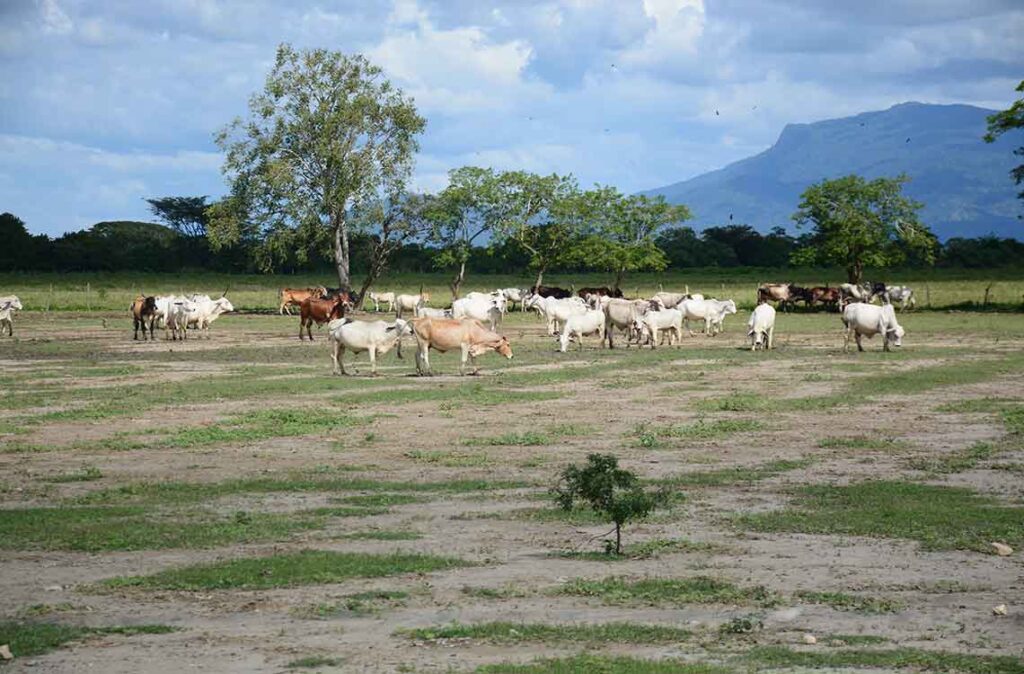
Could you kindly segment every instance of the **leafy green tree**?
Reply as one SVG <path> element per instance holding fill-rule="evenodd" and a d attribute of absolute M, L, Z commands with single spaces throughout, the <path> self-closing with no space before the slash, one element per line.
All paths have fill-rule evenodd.
<path fill-rule="evenodd" d="M 1024 128 L 1024 96 L 1015 101 L 1008 109 L 995 113 L 987 118 L 987 132 L 983 139 L 990 143 L 995 142 L 996 138 L 1006 132 Z M 1013 168 L 1010 175 L 1019 186 L 1024 180 L 1024 163 Z M 1015 155 L 1024 157 L 1024 144 L 1013 151 Z M 1016 92 L 1024 92 L 1024 80 L 1016 88 Z M 1024 199 L 1024 190 L 1018 193 L 1019 198 Z"/>
<path fill-rule="evenodd" d="M 887 267 L 903 263 L 910 253 L 930 264 L 934 262 L 937 242 L 930 230 L 918 220 L 917 213 L 924 205 L 902 196 L 902 187 L 909 179 L 905 176 L 867 180 L 855 174 L 811 185 L 803 194 L 799 209 L 793 216 L 799 227 L 810 227 L 811 231 L 791 257 L 793 264 L 828 266 L 837 265 L 845 268 L 850 283 L 860 283 L 866 266 Z"/>
<path fill-rule="evenodd" d="M 151 212 L 171 228 L 183 236 L 194 238 L 205 237 L 208 220 L 207 210 L 210 206 L 207 202 L 208 196 L 193 196 L 177 197 L 147 198 Z"/>
<path fill-rule="evenodd" d="M 425 238 L 431 232 L 431 224 L 425 215 L 433 205 L 434 196 L 406 194 L 379 198 L 363 202 L 354 212 L 353 225 L 359 237 L 367 242 L 367 267 L 363 283 L 358 294 L 360 305 L 365 298 L 366 293 L 385 272 L 396 253 L 405 245 Z"/>
<path fill-rule="evenodd" d="M 635 473 L 618 467 L 618 460 L 614 455 L 593 453 L 588 455 L 586 465 L 581 468 L 573 464 L 565 468 L 561 475 L 559 483 L 553 490 L 556 502 L 565 510 L 572 510 L 577 501 L 583 501 L 596 513 L 614 523 L 615 540 L 614 554 L 622 554 L 621 528 L 627 521 L 646 517 L 656 506 L 656 499 L 644 491 Z"/>
<path fill-rule="evenodd" d="M 44 235 L 33 236 L 28 232 L 24 221 L 9 212 L 5 212 L 0 215 L 0 240 L 4 242 L 0 246 L 0 270 L 8 271 L 15 270 L 26 270 L 46 268 L 52 264 L 50 253 L 51 245 L 49 238 Z"/>
<path fill-rule="evenodd" d="M 668 225 L 680 223 L 693 216 L 686 206 L 669 204 L 662 196 L 650 197 L 643 195 L 624 196 L 612 187 L 598 187 L 582 194 L 580 211 L 588 222 L 583 239 L 574 251 L 575 259 L 591 268 L 614 273 L 614 287 L 619 289 L 626 273 L 647 270 L 661 271 L 667 267 L 667 259 L 654 240 L 660 230 Z"/>
<path fill-rule="evenodd" d="M 382 76 L 382 71 L 362 56 L 320 49 L 298 51 L 283 43 L 278 49 L 275 62 L 262 90 L 250 99 L 248 120 L 236 119 L 217 135 L 217 144 L 227 153 L 223 170 L 230 180 L 233 201 L 213 217 L 209 227 L 225 227 L 215 235 L 220 244 L 233 243 L 232 237 L 249 234 L 271 245 L 257 254 L 267 257 L 280 256 L 281 246 L 330 246 L 340 286 L 350 288 L 350 214 L 353 208 L 381 193 L 398 193 L 410 174 L 425 120 L 418 114 L 414 103 Z"/>

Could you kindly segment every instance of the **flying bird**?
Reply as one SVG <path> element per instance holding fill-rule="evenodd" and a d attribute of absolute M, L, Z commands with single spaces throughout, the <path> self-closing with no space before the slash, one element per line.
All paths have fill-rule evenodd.
<path fill-rule="evenodd" d="M 716 108 L 715 112 L 716 116 L 719 116 L 720 114 L 718 110 Z"/>
<path fill-rule="evenodd" d="M 910 137 L 906 138 L 906 139 L 905 143 L 909 143 L 911 140 L 911 138 Z"/>

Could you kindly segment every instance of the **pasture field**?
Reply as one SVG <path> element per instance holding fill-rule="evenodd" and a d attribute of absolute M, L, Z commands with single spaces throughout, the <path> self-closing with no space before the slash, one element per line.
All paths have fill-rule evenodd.
<path fill-rule="evenodd" d="M 16 294 L 29 311 L 122 311 L 141 292 L 158 295 L 200 292 L 216 297 L 226 290 L 236 310 L 247 312 L 277 310 L 279 288 L 337 284 L 333 274 L 267 275 L 234 275 L 201 273 L 175 274 L 119 273 L 14 273 L 0 274 L 0 294 Z M 1010 269 L 978 270 L 912 269 L 904 270 L 867 271 L 866 278 L 896 285 L 911 285 L 921 308 L 975 310 L 980 308 L 1016 311 L 1024 310 L 1024 270 Z M 834 269 L 749 269 L 710 268 L 627 275 L 622 289 L 627 295 L 648 297 L 660 289 L 699 292 L 711 297 L 734 299 L 740 307 L 751 309 L 756 301 L 756 287 L 762 282 L 790 282 L 808 285 L 838 285 L 846 280 L 844 272 Z M 374 290 L 416 293 L 421 286 L 434 297 L 434 306 L 446 306 L 450 300 L 449 275 L 445 273 L 392 275 L 380 281 Z M 470 274 L 462 291 L 531 286 L 536 277 L 529 273 L 519 276 Z M 607 274 L 545 274 L 545 284 L 568 288 L 611 284 Z M 359 288 L 360 277 L 355 278 L 354 288 Z"/>
<path fill-rule="evenodd" d="M 458 378 L 455 354 L 431 356 L 437 377 L 414 377 L 411 342 L 402 361 L 389 353 L 372 379 L 365 354 L 355 359 L 358 377 L 332 377 L 325 330 L 300 344 L 295 316 L 228 314 L 215 323 L 209 340 L 133 342 L 125 308 L 134 288 L 121 276 L 92 311 L 82 311 L 80 291 L 56 289 L 50 312 L 25 310 L 16 316 L 15 338 L 1 338 L 0 450 L 0 645 L 9 644 L 15 659 L 0 662 L 0 672 L 574 672 L 921 672 L 1022 673 L 1024 658 L 1024 313 L 920 312 L 903 314 L 904 348 L 883 354 L 878 339 L 866 341 L 869 352 L 844 354 L 836 313 L 779 314 L 774 353 L 745 350 L 746 310 L 728 318 L 724 335 L 686 337 L 679 347 L 603 350 L 589 337 L 583 350 L 560 354 L 536 317 L 512 313 L 503 325 L 516 357 L 481 356 L 481 375 Z M 561 469 L 593 452 L 612 453 L 667 498 L 646 520 L 624 527 L 624 555 L 607 557 L 601 541 L 611 527 L 588 512 L 555 510 L 549 491 Z M 238 307 L 267 308 L 277 280 L 231 288 Z M 932 302 L 956 303 L 961 284 L 976 291 L 982 280 L 934 282 Z M 34 309 L 49 287 L 5 284 Z M 997 282 L 998 302 L 1019 302 L 1020 280 Z M 220 294 L 223 278 L 183 286 Z M 177 290 L 152 278 L 146 291 Z M 992 541 L 1014 548 L 1009 556 L 996 555 Z"/>

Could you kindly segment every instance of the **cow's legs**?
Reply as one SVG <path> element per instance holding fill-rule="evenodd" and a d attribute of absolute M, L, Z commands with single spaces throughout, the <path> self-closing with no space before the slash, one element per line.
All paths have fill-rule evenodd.
<path fill-rule="evenodd" d="M 371 368 L 371 376 L 377 376 L 376 361 L 376 346 L 371 345 L 368 351 Z"/>
<path fill-rule="evenodd" d="M 855 338 L 857 346 L 859 352 L 863 352 L 864 350 L 862 343 L 862 336 L 859 332 L 855 334 Z"/>
<path fill-rule="evenodd" d="M 138 341 L 139 326 L 139 322 L 140 322 L 138 318 L 133 318 L 133 325 L 134 331 L 133 340 Z M 143 327 L 143 335 L 145 334 Z"/>
<path fill-rule="evenodd" d="M 767 350 L 771 350 L 773 347 L 773 339 L 774 327 L 770 327 L 767 332 L 767 339 L 766 346 Z"/>

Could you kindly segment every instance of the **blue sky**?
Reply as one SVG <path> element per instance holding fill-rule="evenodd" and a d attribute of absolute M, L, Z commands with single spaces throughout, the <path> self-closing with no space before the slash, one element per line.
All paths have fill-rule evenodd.
<path fill-rule="evenodd" d="M 226 191 L 212 134 L 246 109 L 247 98 L 261 87 L 279 42 L 364 53 L 416 100 L 428 122 L 412 187 L 432 191 L 444 187 L 446 170 L 466 164 L 575 174 L 582 184 L 612 184 L 628 192 L 680 181 L 770 147 L 785 124 L 842 116 L 910 100 L 1006 108 L 1024 71 L 1024 4 L 1018 0 L 441 0 L 322 1 L 230 0 L 0 0 L 0 209 L 21 216 L 33 232 L 56 234 L 112 219 L 151 219 L 143 198 L 172 195 L 221 195 Z"/>

